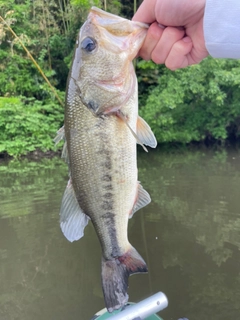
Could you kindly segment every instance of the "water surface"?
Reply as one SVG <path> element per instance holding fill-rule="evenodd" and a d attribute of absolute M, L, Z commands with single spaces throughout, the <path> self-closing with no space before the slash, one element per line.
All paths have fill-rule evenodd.
<path fill-rule="evenodd" d="M 129 289 L 130 300 L 136 302 L 158 291 L 163 291 L 169 298 L 169 307 L 159 314 L 165 320 L 176 320 L 181 317 L 186 317 L 190 320 L 234 320 L 239 318 L 240 306 L 240 153 L 236 151 L 223 151 L 219 152 L 203 151 L 166 154 L 159 151 L 139 154 L 139 177 L 142 184 L 152 197 L 152 203 L 135 214 L 129 225 L 129 239 L 148 263 L 149 271 L 148 275 L 136 275 L 130 278 Z M 68 179 L 67 168 L 60 158 L 53 158 L 37 162 L 24 160 L 20 162 L 14 161 L 0 163 L 0 320 L 89 320 L 95 312 L 104 307 L 100 279 L 100 268 L 101 252 L 97 237 L 91 224 L 86 228 L 84 238 L 74 243 L 69 243 L 62 234 L 59 228 L 59 209 L 63 192 Z"/>

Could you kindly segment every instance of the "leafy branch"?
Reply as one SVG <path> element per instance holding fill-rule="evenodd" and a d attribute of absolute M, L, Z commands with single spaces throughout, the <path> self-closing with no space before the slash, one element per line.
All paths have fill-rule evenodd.
<path fill-rule="evenodd" d="M 62 101 L 58 95 L 55 88 L 53 87 L 48 79 L 45 75 L 41 68 L 31 54 L 22 41 L 16 34 L 10 26 L 0 14 L 0 19 L 2 22 L 17 40 L 25 51 L 43 78 L 47 83 L 50 88 L 54 94 L 59 103 L 64 107 L 64 105 Z"/>

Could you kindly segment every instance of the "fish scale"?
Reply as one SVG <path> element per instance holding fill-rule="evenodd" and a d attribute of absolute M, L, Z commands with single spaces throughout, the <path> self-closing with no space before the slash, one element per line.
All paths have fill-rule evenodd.
<path fill-rule="evenodd" d="M 70 111 L 71 117 L 66 111 L 65 118 L 65 125 L 66 139 L 68 143 L 68 153 L 71 154 L 70 163 L 72 181 L 77 198 L 83 212 L 89 216 L 94 224 L 103 247 L 107 249 L 102 251 L 106 257 L 110 257 L 113 239 L 111 229 L 109 232 L 111 239 L 107 239 L 107 235 L 105 225 L 106 218 L 102 219 L 102 215 L 108 213 L 109 218 L 115 216 L 109 228 L 110 229 L 116 224 L 119 226 L 118 231 L 121 236 L 126 235 L 127 229 L 128 218 L 126 214 L 131 211 L 135 197 L 137 176 L 136 159 L 133 155 L 133 152 L 136 148 L 136 143 L 134 138 L 126 127 L 124 133 L 116 135 L 109 142 L 109 135 L 118 130 L 115 124 L 119 123 L 122 127 L 122 121 L 114 116 L 105 116 L 102 120 L 97 117 L 79 101 L 78 107 Z M 114 213 L 108 210 L 103 210 L 100 204 L 111 199 L 114 203 Z M 110 180 L 113 191 L 109 192 L 104 190 L 105 182 L 101 183 L 104 176 Z M 125 180 L 127 187 L 120 192 L 117 186 L 119 180 Z M 76 132 L 73 139 L 71 139 L 71 129 L 73 125 Z M 111 169 L 106 168 L 106 163 L 111 162 Z M 122 147 L 121 141 L 130 141 Z M 126 246 L 126 237 L 124 237 L 124 251 Z M 126 158 L 126 152 L 130 156 Z M 86 123 L 88 123 L 88 127 L 86 129 Z M 79 141 L 77 145 L 74 141 Z M 96 218 L 94 213 L 97 212 Z M 106 254 L 106 250 L 110 251 Z M 131 191 L 135 189 L 135 192 Z"/>
<path fill-rule="evenodd" d="M 60 223 L 63 233 L 69 241 L 74 241 L 79 239 L 83 236 L 85 227 L 90 219 L 95 229 L 102 248 L 102 268 L 101 275 L 103 292 L 106 306 L 110 312 L 124 306 L 128 300 L 127 292 L 129 275 L 141 272 L 147 272 L 147 266 L 142 258 L 129 242 L 127 231 L 129 218 L 138 210 L 148 204 L 151 200 L 149 195 L 142 187 L 138 181 L 137 176 L 136 141 L 142 145 L 156 146 L 156 140 L 150 128 L 143 119 L 138 116 L 138 101 L 137 82 L 132 61 L 144 40 L 148 27 L 144 24 L 127 20 L 93 7 L 90 11 L 88 18 L 80 30 L 71 69 L 69 75 L 67 86 L 65 117 L 65 137 L 64 156 L 69 166 L 70 179 L 64 194 L 60 211 Z M 60 140 L 63 135 L 60 129 L 56 142 Z"/>

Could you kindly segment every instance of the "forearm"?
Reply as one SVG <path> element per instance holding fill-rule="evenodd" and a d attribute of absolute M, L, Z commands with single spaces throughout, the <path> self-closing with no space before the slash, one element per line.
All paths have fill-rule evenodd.
<path fill-rule="evenodd" d="M 210 55 L 216 58 L 233 58 L 240 59 L 240 0 L 207 0 L 206 5 L 204 19 L 204 34 L 206 46 L 208 51 Z"/>

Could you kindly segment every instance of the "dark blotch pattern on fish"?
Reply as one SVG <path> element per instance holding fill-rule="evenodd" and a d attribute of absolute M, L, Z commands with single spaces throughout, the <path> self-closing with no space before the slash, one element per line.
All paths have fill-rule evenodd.
<path fill-rule="evenodd" d="M 102 203 L 101 207 L 104 211 L 105 210 L 110 211 L 108 210 L 113 210 L 113 201 L 112 200 L 110 201 L 103 201 L 103 205 Z"/>
<path fill-rule="evenodd" d="M 114 161 L 112 158 L 112 154 L 108 148 L 105 147 L 108 145 L 109 137 L 107 133 L 103 129 L 99 134 L 102 144 L 96 152 L 99 156 L 100 153 L 103 156 L 100 165 L 103 171 L 102 180 L 104 182 L 102 185 L 102 190 L 103 190 L 101 207 L 102 211 L 102 215 L 101 216 L 105 223 L 108 230 L 109 235 L 111 239 L 111 252 L 107 259 L 113 259 L 117 258 L 120 252 L 120 249 L 118 244 L 116 228 L 116 222 L 114 210 L 114 190 L 112 182 L 112 169 L 113 165 L 112 161 Z"/>
<path fill-rule="evenodd" d="M 112 257 L 116 258 L 117 256 L 118 258 L 119 252 L 119 246 L 118 248 L 117 243 L 115 247 L 114 245 L 112 248 Z M 117 261 L 118 263 L 118 260 Z"/>
<path fill-rule="evenodd" d="M 109 192 L 107 193 L 106 193 L 102 196 L 106 199 L 110 199 L 113 198 L 113 194 Z"/>
<path fill-rule="evenodd" d="M 104 168 L 109 169 L 107 170 L 111 170 L 112 166 L 110 158 L 107 158 L 105 162 L 102 164 Z"/>
<path fill-rule="evenodd" d="M 108 211 L 102 215 L 102 217 L 104 220 L 108 228 L 108 231 L 111 237 L 111 243 L 112 247 L 111 256 L 113 258 L 118 257 L 120 250 L 117 239 L 116 234 L 115 219 L 115 215 L 112 211 Z"/>
<path fill-rule="evenodd" d="M 99 107 L 97 103 L 94 101 L 91 101 L 87 102 L 87 104 L 88 108 L 92 110 L 94 112 L 96 112 L 97 111 Z"/>
<path fill-rule="evenodd" d="M 102 178 L 102 180 L 108 182 L 112 181 L 112 179 L 111 175 L 107 174 L 104 174 Z"/>
<path fill-rule="evenodd" d="M 109 211 L 108 211 L 102 215 L 102 217 L 106 222 L 107 223 L 114 224 L 114 220 L 115 214 L 113 212 Z"/>
<path fill-rule="evenodd" d="M 97 152 L 99 154 L 103 154 L 107 156 L 107 157 L 111 157 L 111 155 L 110 150 L 106 149 L 102 149 Z M 101 137 L 102 139 L 102 134 Z"/>
<path fill-rule="evenodd" d="M 111 184 L 103 186 L 103 190 L 104 189 L 109 191 L 114 189 L 113 188 Z"/>

